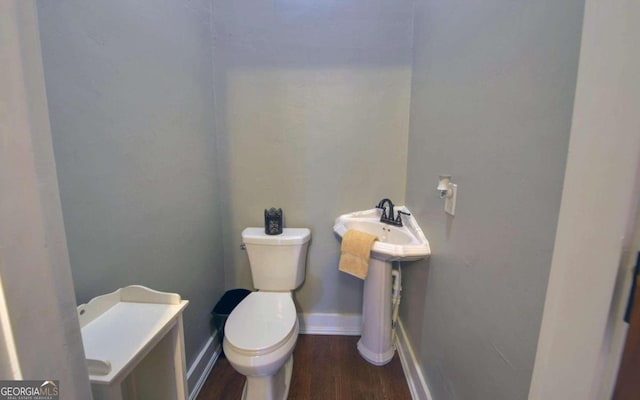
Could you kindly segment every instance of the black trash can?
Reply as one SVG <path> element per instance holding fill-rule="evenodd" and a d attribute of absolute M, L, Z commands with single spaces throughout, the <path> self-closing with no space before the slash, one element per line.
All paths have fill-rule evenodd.
<path fill-rule="evenodd" d="M 246 297 L 252 292 L 246 289 L 233 289 L 226 292 L 217 303 L 211 313 L 213 317 L 214 325 L 218 331 L 220 336 L 219 336 L 221 343 L 224 338 L 224 327 L 227 319 L 235 307 Z"/>

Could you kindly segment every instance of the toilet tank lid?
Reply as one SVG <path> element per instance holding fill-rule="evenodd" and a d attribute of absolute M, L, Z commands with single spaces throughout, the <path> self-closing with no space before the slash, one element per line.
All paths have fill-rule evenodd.
<path fill-rule="evenodd" d="M 289 245 L 302 244 L 308 242 L 311 236 L 311 231 L 307 228 L 284 228 L 282 234 L 276 235 L 267 235 L 263 227 L 251 227 L 243 229 L 241 236 L 244 244 L 254 244 L 271 245 L 278 244 Z"/>

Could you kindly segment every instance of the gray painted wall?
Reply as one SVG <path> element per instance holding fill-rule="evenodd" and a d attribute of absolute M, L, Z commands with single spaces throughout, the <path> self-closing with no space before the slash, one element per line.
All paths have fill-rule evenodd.
<path fill-rule="evenodd" d="M 38 8 L 47 92 L 63 212 L 75 288 L 79 303 L 129 284 L 142 284 L 158 290 L 177 292 L 191 302 L 184 315 L 187 364 L 191 362 L 210 334 L 209 310 L 222 293 L 224 283 L 219 208 L 219 191 L 216 186 L 213 132 L 212 56 L 210 42 L 210 8 L 206 1 L 38 1 Z"/>
<path fill-rule="evenodd" d="M 227 287 L 252 287 L 247 255 L 239 249 L 242 229 L 248 226 L 263 226 L 263 209 L 274 206 L 283 208 L 287 227 L 310 227 L 312 234 L 305 282 L 295 295 L 301 312 L 361 313 L 362 281 L 337 271 L 339 243 L 332 231 L 333 220 L 342 213 L 372 207 L 384 196 L 402 204 L 405 190 L 406 158 L 410 88 L 412 1 L 354 1 L 251 0 L 247 1 L 214 1 L 214 68 L 216 132 L 218 136 L 222 193 Z"/>
<path fill-rule="evenodd" d="M 414 24 L 415 36 L 406 200 L 431 243 L 433 255 L 429 261 L 410 263 L 403 268 L 403 301 L 400 315 L 426 374 L 434 399 L 501 399 L 510 400 L 527 398 L 551 259 L 567 151 L 580 40 L 583 0 L 555 1 L 454 1 L 418 0 Z M 435 190 L 439 173 L 450 173 L 459 185 L 456 217 L 447 217 Z"/>

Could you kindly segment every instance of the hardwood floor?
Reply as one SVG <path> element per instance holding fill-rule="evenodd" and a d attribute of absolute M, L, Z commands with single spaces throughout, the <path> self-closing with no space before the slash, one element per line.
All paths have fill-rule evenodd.
<path fill-rule="evenodd" d="M 637 400 L 640 396 L 640 381 L 638 378 L 640 375 L 640 276 L 636 276 L 636 290 L 634 294 L 633 307 L 631 310 L 630 323 L 626 339 L 621 362 L 618 373 L 616 386 L 613 398 L 615 400 Z M 638 261 L 640 264 L 640 256 Z"/>
<path fill-rule="evenodd" d="M 355 347 L 359 337 L 345 336 L 300 335 L 294 351 L 294 359 L 292 379 L 288 398 L 292 400 L 330 400 L 334 399 L 349 400 L 383 400 L 407 400 L 411 397 L 397 353 L 390 363 L 381 367 L 374 366 L 363 360 Z M 245 378 L 234 370 L 222 356 L 217 362 L 196 400 L 231 400 L 240 399 L 244 384 Z"/>

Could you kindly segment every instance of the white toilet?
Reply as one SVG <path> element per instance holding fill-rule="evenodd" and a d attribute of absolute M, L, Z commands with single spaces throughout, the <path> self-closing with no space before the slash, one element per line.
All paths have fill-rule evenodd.
<path fill-rule="evenodd" d="M 259 290 L 251 293 L 232 311 L 225 324 L 225 337 L 223 343 L 225 355 L 234 369 L 247 377 L 242 398 L 248 400 L 283 400 L 287 398 L 293 365 L 292 355 L 297 339 L 299 328 L 296 311 L 291 292 L 303 282 L 305 275 L 305 266 L 307 250 L 311 235 L 308 228 L 285 228 L 282 234 L 272 236 L 266 235 L 263 228 L 246 228 L 242 233 L 242 240 L 248 253 L 254 287 Z"/>

